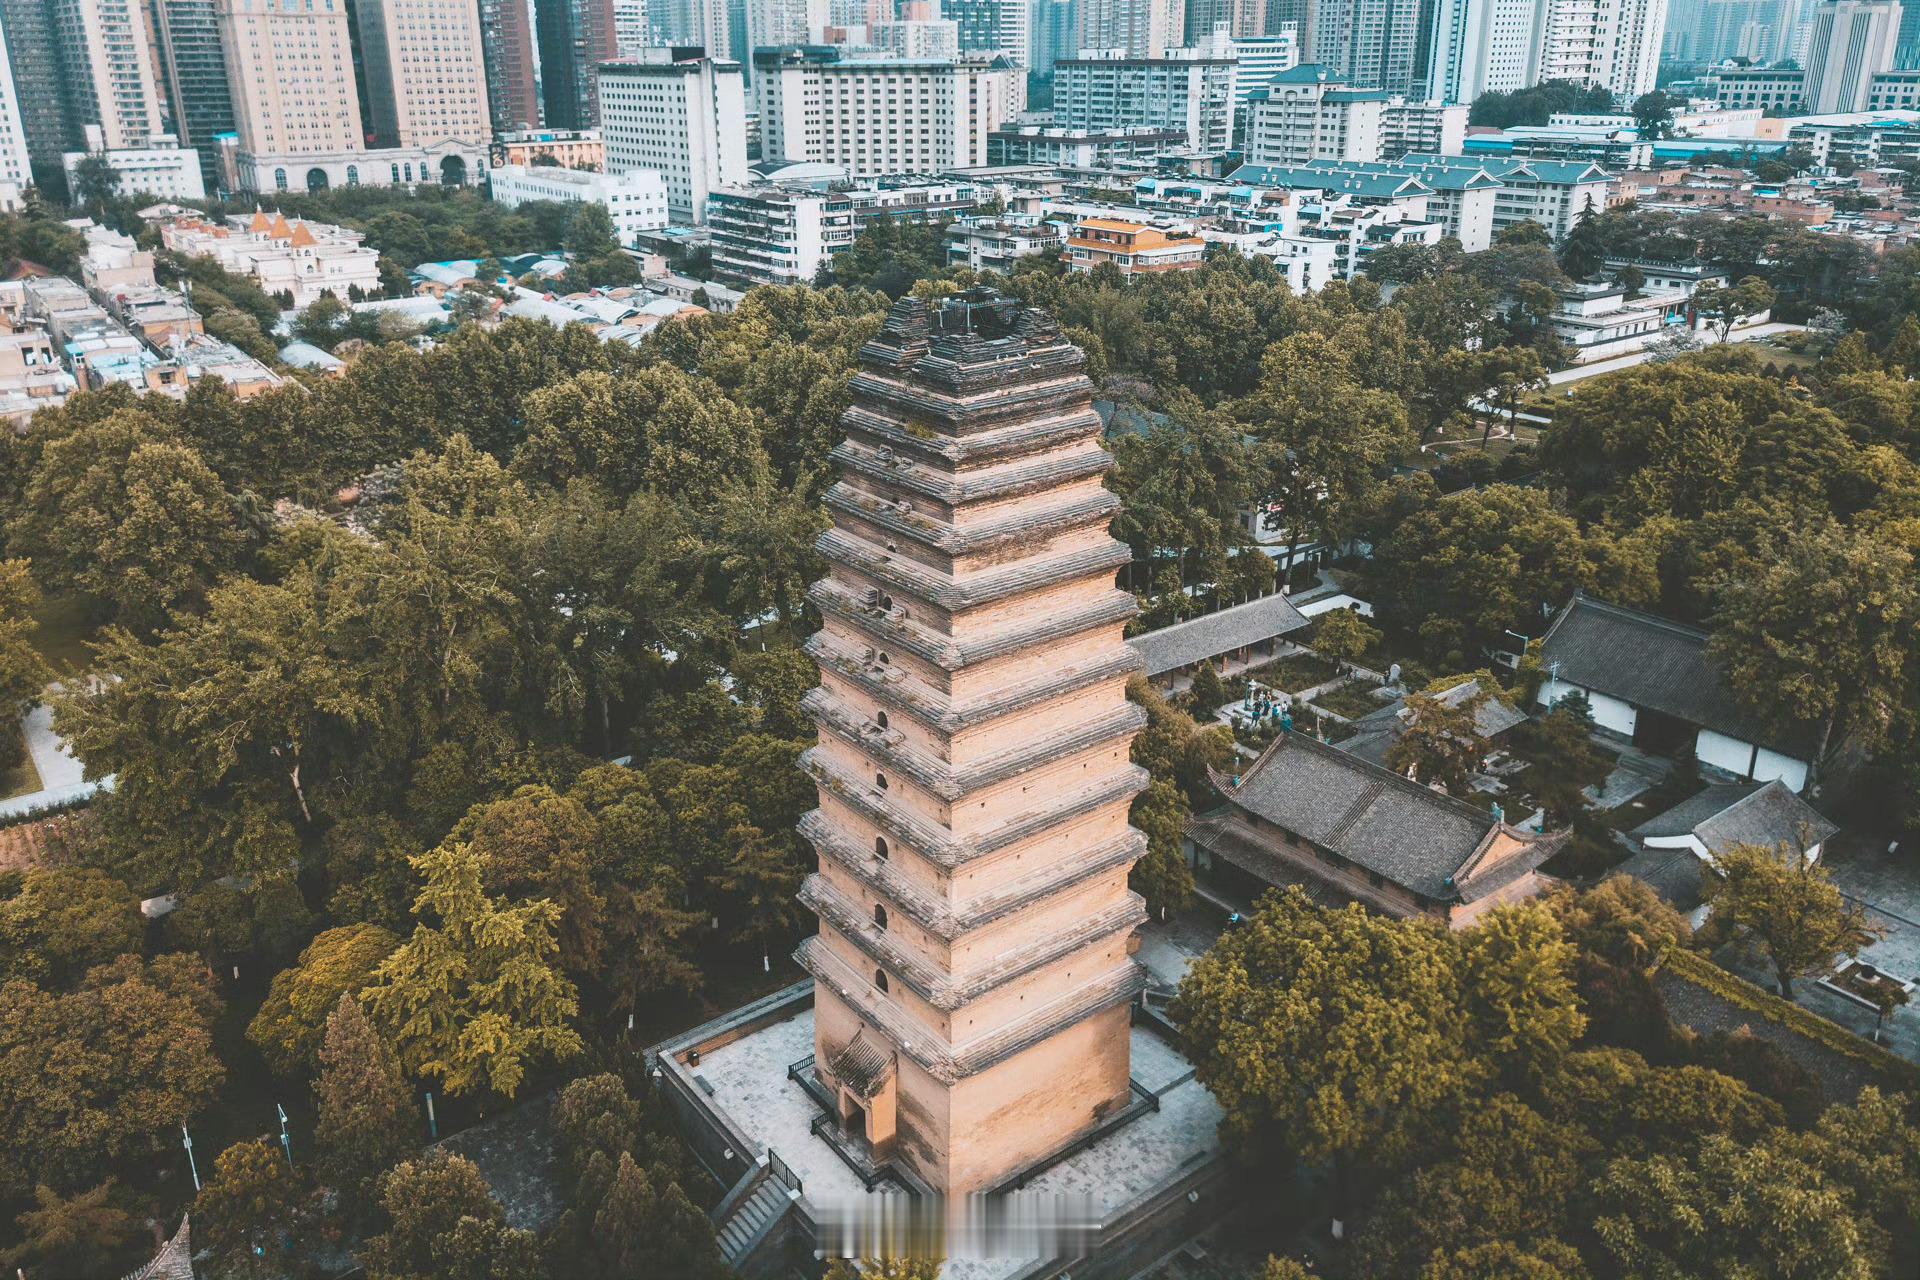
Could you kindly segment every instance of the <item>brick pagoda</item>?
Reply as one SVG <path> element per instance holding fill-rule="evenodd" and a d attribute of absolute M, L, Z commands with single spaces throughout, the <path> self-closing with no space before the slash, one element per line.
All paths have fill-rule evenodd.
<path fill-rule="evenodd" d="M 1127 824 L 1129 801 L 1147 782 L 1128 750 L 1145 717 L 1123 691 L 1138 662 L 1121 638 L 1134 601 L 1114 583 L 1127 552 L 1106 530 L 1118 502 L 1101 484 L 1108 465 L 1082 356 L 1045 313 L 981 291 L 933 305 L 903 298 L 861 354 L 828 503 L 835 525 L 819 542 L 831 572 L 811 590 L 825 623 L 809 644 L 823 680 L 808 702 L 821 734 L 804 761 L 819 785 L 819 806 L 801 824 L 820 861 L 800 894 L 820 925 L 795 955 L 815 979 L 816 1077 L 837 1103 L 841 1134 L 877 1164 L 897 1161 L 949 1199 L 988 1190 L 1080 1137 L 1129 1103 L 1129 1003 L 1145 984 L 1128 946 L 1146 912 L 1126 880 L 1146 841 Z"/>

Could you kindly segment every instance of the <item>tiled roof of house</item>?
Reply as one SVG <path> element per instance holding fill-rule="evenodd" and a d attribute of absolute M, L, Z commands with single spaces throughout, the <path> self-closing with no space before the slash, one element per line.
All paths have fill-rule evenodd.
<path fill-rule="evenodd" d="M 1443 901 L 1461 896 L 1465 870 L 1503 825 L 1489 813 L 1298 733 L 1282 732 L 1271 747 L 1227 791 L 1228 803 L 1305 841 L 1332 852 L 1415 893 Z M 1557 836 L 1537 837 L 1542 856 L 1559 841 Z M 1528 840 L 1530 834 L 1514 831 L 1516 837 Z"/>
<path fill-rule="evenodd" d="M 1308 621 L 1284 594 L 1275 593 L 1247 603 L 1132 637 L 1128 643 L 1145 659 L 1147 675 L 1157 675 L 1281 636 L 1306 626 Z"/>
<path fill-rule="evenodd" d="M 1738 844 L 1772 847 L 1786 845 L 1798 850 L 1823 842 L 1840 829 L 1777 779 L 1764 783 L 1746 782 L 1711 786 L 1634 829 L 1631 834 L 1639 839 L 1695 835 L 1710 852 L 1717 855 Z"/>
<path fill-rule="evenodd" d="M 1578 594 L 1556 617 L 1541 643 L 1541 661 L 1560 680 L 1736 738 L 1807 759 L 1811 735 L 1805 730 L 1782 732 L 1767 725 L 1758 714 L 1740 703 L 1707 656 L 1707 633 L 1655 615 L 1609 604 Z"/>

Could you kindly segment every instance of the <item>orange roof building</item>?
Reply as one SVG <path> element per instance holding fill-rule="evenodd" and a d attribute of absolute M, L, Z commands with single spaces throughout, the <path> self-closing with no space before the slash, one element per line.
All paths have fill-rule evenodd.
<path fill-rule="evenodd" d="M 1198 269 L 1203 263 L 1205 244 L 1200 239 L 1139 223 L 1113 218 L 1086 218 L 1077 222 L 1068 241 L 1068 261 L 1071 271 L 1088 272 L 1104 263 L 1112 263 L 1126 276 Z"/>

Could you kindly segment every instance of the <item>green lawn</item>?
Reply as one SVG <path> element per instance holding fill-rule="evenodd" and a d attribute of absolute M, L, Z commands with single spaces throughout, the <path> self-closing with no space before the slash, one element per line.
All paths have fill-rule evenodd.
<path fill-rule="evenodd" d="M 1293 654 L 1245 671 L 1243 676 L 1268 687 L 1286 692 L 1293 692 L 1312 687 L 1333 678 L 1338 673 L 1334 664 L 1316 655 Z"/>
<path fill-rule="evenodd" d="M 1320 708 L 1351 719 L 1366 715 L 1384 705 L 1383 701 L 1372 696 L 1370 691 L 1374 686 L 1356 681 L 1350 681 L 1338 688 L 1317 696 L 1310 705 Z"/>
<path fill-rule="evenodd" d="M 87 646 L 98 631 L 85 601 L 75 597 L 47 596 L 35 614 L 38 627 L 31 641 L 59 677 L 67 677 L 85 670 L 91 660 Z"/>

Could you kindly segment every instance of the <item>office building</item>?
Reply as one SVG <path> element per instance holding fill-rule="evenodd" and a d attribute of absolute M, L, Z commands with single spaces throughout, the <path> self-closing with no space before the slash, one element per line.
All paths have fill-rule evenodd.
<path fill-rule="evenodd" d="M 357 0 L 356 8 L 370 125 L 374 147 L 414 149 L 450 140 L 484 148 L 493 135 L 478 14 L 474 0 Z"/>
<path fill-rule="evenodd" d="M 164 105 L 156 71 L 157 64 L 145 15 L 135 0 L 48 0 L 54 34 L 59 44 L 77 125 L 97 125 L 106 149 L 140 148 L 153 138 L 167 133 Z"/>
<path fill-rule="evenodd" d="M 752 96 L 761 126 L 762 156 L 767 160 L 810 161 L 842 166 L 856 177 L 935 172 L 986 164 L 989 135 L 1025 109 L 1025 72 L 1005 56 L 947 61 L 919 61 L 881 57 L 848 57 L 839 49 L 757 49 Z"/>
<path fill-rule="evenodd" d="M 1157 58 L 1185 43 L 1185 0 L 1078 0 L 1079 18 L 1078 48 L 1081 55 L 1119 51 L 1133 58 Z"/>
<path fill-rule="evenodd" d="M 619 56 L 615 41 L 612 0 L 540 0 L 535 10 L 543 116 L 542 123 L 549 127 L 570 129 L 591 128 L 601 124 L 596 67 Z"/>
<path fill-rule="evenodd" d="M 1815 12 L 1807 65 L 1806 110 L 1815 115 L 1866 110 L 1873 77 L 1893 68 L 1902 14 L 1898 0 L 1823 0 Z"/>
<path fill-rule="evenodd" d="M 1231 147 L 1237 64 L 1224 44 L 1211 49 L 1178 49 L 1161 58 L 1085 55 L 1055 64 L 1054 115 L 1061 125 L 1093 131 L 1145 127 L 1179 129 L 1187 135 L 1187 146 L 1205 151 L 1223 151 Z"/>
<path fill-rule="evenodd" d="M 1806 72 L 1799 67 L 1730 68 L 1716 72 L 1709 79 L 1714 99 L 1728 108 L 1747 109 L 1757 108 L 1776 115 L 1801 114 L 1806 87 Z M 1869 109 L 1875 109 L 1871 83 L 1869 93 Z"/>
<path fill-rule="evenodd" d="M 605 174 L 547 166 L 506 165 L 490 171 L 491 197 L 509 209 L 531 201 L 600 205 L 608 210 L 617 240 L 624 246 L 633 247 L 639 233 L 668 226 L 669 212 L 666 185 L 660 172 L 640 168 L 617 174 Z"/>
<path fill-rule="evenodd" d="M 1021 66 L 1030 66 L 1032 58 L 1030 31 L 1031 15 L 1030 0 L 940 0 L 939 17 L 957 23 L 959 48 L 962 53 L 985 55 L 1003 54 Z"/>
<path fill-rule="evenodd" d="M 477 7 L 483 54 L 485 58 L 487 95 L 495 133 L 535 129 L 544 122 L 536 72 L 531 11 L 525 0 L 478 0 Z"/>
<path fill-rule="evenodd" d="M 194 149 L 199 158 L 203 186 L 210 194 L 221 191 L 216 137 L 234 132 L 235 122 L 215 0 L 152 0 L 155 35 L 166 92 L 172 108 L 173 129 L 182 146 Z"/>
<path fill-rule="evenodd" d="M 648 49 L 641 60 L 607 63 L 598 70 L 604 121 L 601 129 L 607 172 L 617 174 L 636 169 L 656 170 L 665 181 L 669 211 L 676 220 L 695 223 L 705 220 L 708 193 L 722 186 L 743 186 L 748 182 L 744 91 L 741 66 L 736 62 L 704 56 L 697 48 Z"/>

